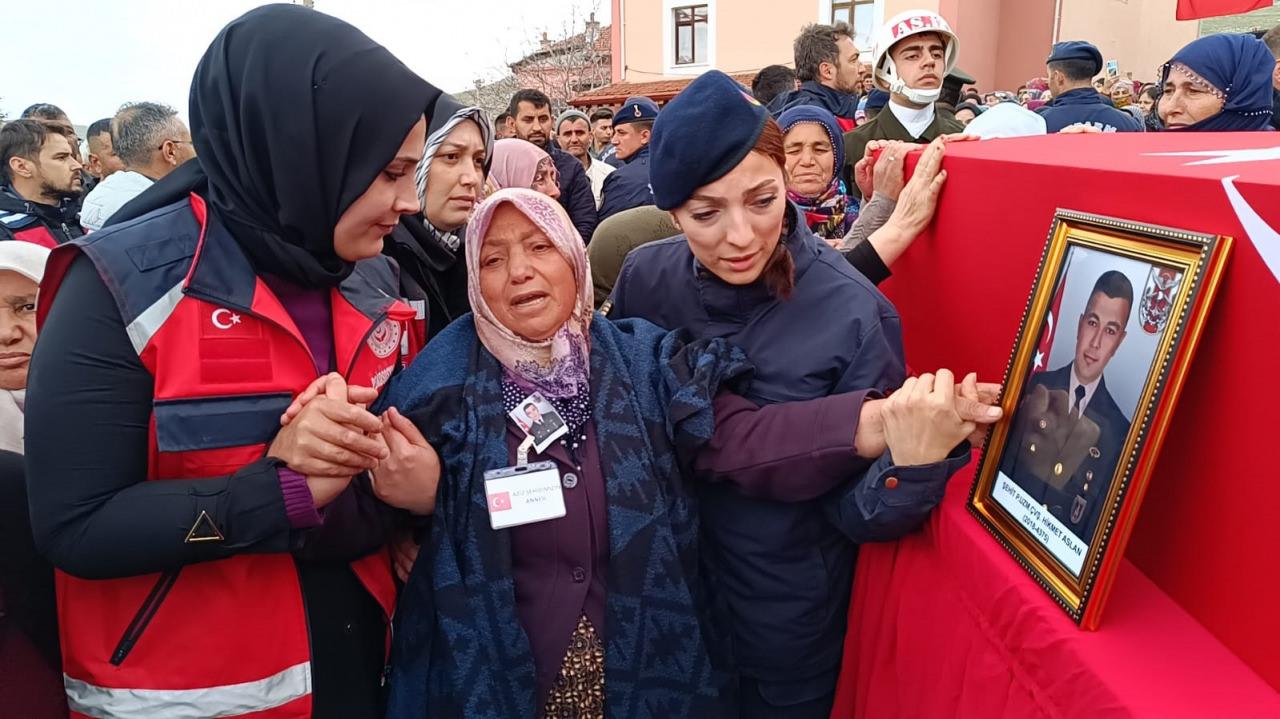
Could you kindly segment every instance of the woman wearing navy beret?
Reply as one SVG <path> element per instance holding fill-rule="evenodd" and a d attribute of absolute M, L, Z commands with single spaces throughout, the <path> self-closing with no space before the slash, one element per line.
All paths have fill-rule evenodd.
<path fill-rule="evenodd" d="M 660 113 L 653 131 L 650 173 L 655 204 L 670 213 L 683 235 L 637 248 L 627 257 L 609 305 L 610 318 L 641 317 L 668 329 L 686 329 L 698 338 L 722 337 L 744 349 L 756 370 L 747 398 L 758 405 L 800 401 L 823 401 L 832 415 L 847 418 L 849 431 L 835 440 L 847 442 L 851 462 L 826 464 L 834 489 L 808 501 L 788 503 L 744 494 L 729 481 L 699 483 L 706 564 L 710 581 L 727 608 L 732 624 L 733 662 L 740 679 L 740 717 L 826 717 L 831 709 L 841 657 L 857 544 L 893 540 L 918 528 L 942 497 L 948 477 L 968 462 L 979 390 L 974 375 L 958 381 L 947 369 L 907 380 L 899 317 L 892 304 L 836 250 L 810 232 L 799 209 L 787 201 L 782 130 L 750 94 L 725 74 L 712 70 L 694 81 Z M 925 402 L 944 408 L 922 424 L 915 410 Z M 832 441 L 832 437 L 814 437 L 812 444 Z M 853 391 L 857 400 L 835 397 Z"/>

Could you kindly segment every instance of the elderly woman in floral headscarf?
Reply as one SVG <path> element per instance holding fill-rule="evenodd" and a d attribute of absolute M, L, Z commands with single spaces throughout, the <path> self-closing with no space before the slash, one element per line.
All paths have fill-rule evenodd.
<path fill-rule="evenodd" d="M 831 412 L 804 401 L 761 409 L 722 388 L 744 388 L 751 370 L 743 355 L 720 338 L 691 342 L 642 320 L 612 322 L 593 312 L 593 290 L 584 246 L 560 204 L 540 192 L 505 188 L 479 204 L 469 226 L 465 250 L 473 313 L 449 325 L 391 384 L 381 403 L 390 423 L 412 422 L 423 438 L 416 470 L 439 478 L 430 535 L 408 580 L 399 605 L 389 713 L 390 717 L 604 717 L 651 717 L 654 705 L 670 716 L 725 716 L 731 700 L 724 622 L 713 610 L 700 575 L 698 515 L 688 476 L 731 482 L 743 494 L 790 502 L 820 498 L 850 475 L 804 472 L 818 461 L 830 470 L 865 465 L 854 449 L 857 419 L 866 391 L 835 400 L 843 409 Z M 510 415 L 530 402 L 537 392 L 569 429 L 535 458 L 553 463 L 563 489 L 564 515 L 494 530 L 485 472 L 523 464 L 520 447 L 530 432 Z M 814 452 L 814 437 L 826 435 L 838 447 Z M 395 471 L 377 468 L 374 482 L 395 482 Z"/>

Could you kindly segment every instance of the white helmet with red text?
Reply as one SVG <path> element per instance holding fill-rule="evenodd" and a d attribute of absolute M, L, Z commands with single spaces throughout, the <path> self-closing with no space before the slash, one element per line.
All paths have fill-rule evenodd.
<path fill-rule="evenodd" d="M 910 88 L 899 76 L 889 51 L 897 43 L 911 36 L 933 32 L 941 36 L 946 47 L 944 58 L 945 66 L 940 74 L 940 80 L 955 69 L 958 53 L 958 38 L 944 18 L 937 13 L 925 10 L 909 10 L 896 15 L 879 28 L 874 36 L 873 59 L 872 66 L 876 84 L 889 92 L 901 94 L 914 103 L 923 105 L 935 102 L 941 93 L 941 82 L 937 88 Z"/>

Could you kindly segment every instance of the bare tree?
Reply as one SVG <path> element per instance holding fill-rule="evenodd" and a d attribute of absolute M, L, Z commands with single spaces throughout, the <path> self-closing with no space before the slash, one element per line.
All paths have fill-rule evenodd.
<path fill-rule="evenodd" d="M 488 81 L 478 78 L 473 81 L 473 89 L 454 94 L 456 98 L 465 105 L 480 107 L 488 113 L 491 119 L 505 111 L 513 94 L 519 89 L 514 76 L 508 75 L 496 80 Z"/>
<path fill-rule="evenodd" d="M 608 84 L 611 80 L 611 46 L 608 27 L 596 22 L 593 10 L 584 21 L 576 10 L 564 22 L 553 38 L 546 30 L 541 33 L 541 37 L 527 44 L 535 49 L 509 66 L 519 87 L 537 89 L 547 94 L 557 108 L 566 106 L 569 100 L 581 93 Z M 598 8 L 600 2 L 596 0 L 594 7 Z"/>

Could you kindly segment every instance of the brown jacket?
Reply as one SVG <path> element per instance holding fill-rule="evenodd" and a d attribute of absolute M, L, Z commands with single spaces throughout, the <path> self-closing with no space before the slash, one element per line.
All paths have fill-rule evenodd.
<path fill-rule="evenodd" d="M 863 156 L 867 144 L 873 140 L 895 140 L 927 144 L 941 135 L 946 134 L 963 132 L 964 126 L 951 115 L 940 112 L 935 105 L 935 118 L 918 139 L 914 138 L 894 115 L 887 105 L 875 118 L 851 131 L 844 134 L 845 152 L 844 176 L 851 195 L 861 196 L 853 177 L 853 167 Z"/>

